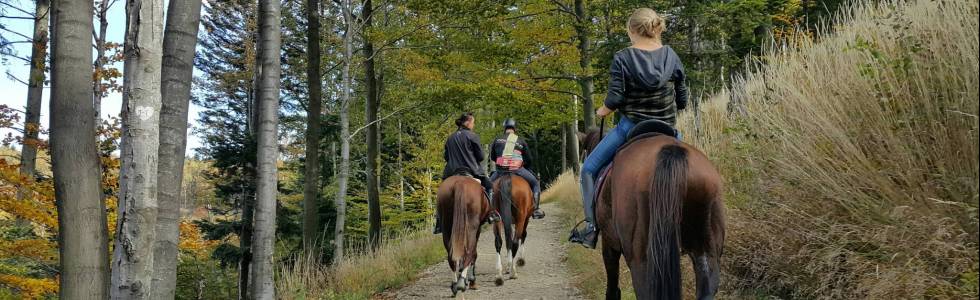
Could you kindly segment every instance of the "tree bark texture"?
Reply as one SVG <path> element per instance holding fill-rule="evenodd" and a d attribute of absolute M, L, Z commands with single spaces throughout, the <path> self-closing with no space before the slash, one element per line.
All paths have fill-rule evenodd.
<path fill-rule="evenodd" d="M 253 259 L 250 272 L 249 299 L 275 299 L 275 289 L 273 277 L 275 272 L 273 259 L 276 225 L 277 190 L 278 124 L 279 92 L 281 68 L 280 59 L 281 37 L 280 4 L 279 0 L 262 0 L 259 4 L 259 46 L 261 50 L 258 59 L 261 66 L 258 87 L 259 113 L 257 160 L 257 180 L 256 203 L 254 216 L 252 249 Z"/>
<path fill-rule="evenodd" d="M 59 233 L 58 238 L 60 262 L 59 286 L 61 299 L 104 299 L 108 297 L 108 274 L 109 270 L 107 222 L 104 204 L 101 200 L 99 159 L 94 138 L 78 138 L 96 136 L 92 116 L 94 109 L 90 90 L 92 69 L 90 61 L 92 55 L 91 40 L 93 5 L 91 0 L 68 1 L 57 0 L 52 3 L 52 48 L 50 122 L 50 141 L 55 193 L 58 215 Z"/>
<path fill-rule="evenodd" d="M 194 57 L 202 4 L 201 0 L 170 0 L 168 9 L 163 41 L 162 73 L 161 92 L 162 100 L 160 117 L 158 179 L 158 217 L 156 227 L 157 238 L 154 245 L 154 271 L 152 281 L 152 299 L 174 299 L 176 290 L 177 262 L 183 169 L 186 148 L 188 109 L 190 97 Z"/>
<path fill-rule="evenodd" d="M 157 181 L 161 92 L 161 76 L 163 24 L 163 0 L 129 0 L 126 7 L 127 21 L 126 26 L 124 74 L 124 123 L 122 139 L 126 142 L 121 150 L 121 160 L 118 226 L 116 233 L 113 255 L 110 297 L 114 299 L 151 299 L 154 245 L 156 240 L 155 228 L 158 214 L 157 191 Z"/>

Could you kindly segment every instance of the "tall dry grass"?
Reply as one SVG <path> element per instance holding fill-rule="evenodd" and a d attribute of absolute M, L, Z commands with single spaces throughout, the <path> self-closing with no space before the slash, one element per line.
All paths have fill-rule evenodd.
<path fill-rule="evenodd" d="M 445 254 L 439 236 L 423 231 L 419 231 L 397 236 L 385 238 L 376 251 L 358 250 L 348 252 L 343 262 L 335 264 L 320 261 L 321 254 L 302 253 L 279 266 L 276 282 L 279 299 L 367 299 L 390 288 L 396 288 L 415 279 L 426 268 L 444 258 Z M 367 249 L 359 246 L 353 249 Z"/>
<path fill-rule="evenodd" d="M 854 3 L 835 19 L 832 32 L 826 32 L 817 40 L 792 40 L 754 66 L 754 70 L 731 89 L 703 104 L 698 115 L 686 114 L 680 120 L 682 130 L 718 164 L 727 180 L 730 225 L 725 260 L 725 289 L 806 298 L 977 298 L 978 240 L 978 98 L 978 3 L 974 1 L 892 0 Z"/>

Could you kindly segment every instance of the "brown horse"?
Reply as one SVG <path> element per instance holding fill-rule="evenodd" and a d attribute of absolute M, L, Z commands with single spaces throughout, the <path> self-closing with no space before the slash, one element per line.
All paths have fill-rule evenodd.
<path fill-rule="evenodd" d="M 521 177 L 508 171 L 504 172 L 494 183 L 494 206 L 499 209 L 501 221 L 494 226 L 495 244 L 497 255 L 497 276 L 494 283 L 499 286 L 503 284 L 503 268 L 501 260 L 501 247 L 505 246 L 510 264 L 510 279 L 517 279 L 517 267 L 524 265 L 523 251 L 527 235 L 527 226 L 533 211 L 533 196 L 531 187 L 528 182 Z"/>
<path fill-rule="evenodd" d="M 475 264 L 477 257 L 476 249 L 479 238 L 481 224 L 491 210 L 484 194 L 484 190 L 477 179 L 468 176 L 456 175 L 445 179 L 440 185 L 437 193 L 438 205 L 438 212 L 441 222 L 444 246 L 447 252 L 448 263 L 453 273 L 453 282 L 450 287 L 454 297 L 460 292 L 465 292 L 467 288 L 475 289 Z"/>
<path fill-rule="evenodd" d="M 607 275 L 607 299 L 620 299 L 620 290 L 618 286 L 620 256 L 624 256 L 631 273 L 633 285 L 638 299 L 681 299 L 680 250 L 686 252 L 693 263 L 698 299 L 713 299 L 719 285 L 720 262 L 725 235 L 722 181 L 720 174 L 704 154 L 692 146 L 666 135 L 646 134 L 628 142 L 619 149 L 603 186 L 597 192 L 596 218 L 602 239 L 602 252 Z M 591 141 L 587 148 L 592 149 L 597 141 L 598 130 L 590 133 L 583 142 Z"/>

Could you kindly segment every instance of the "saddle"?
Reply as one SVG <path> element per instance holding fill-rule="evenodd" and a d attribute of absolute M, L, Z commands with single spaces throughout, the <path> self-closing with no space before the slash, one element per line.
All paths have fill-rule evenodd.
<path fill-rule="evenodd" d="M 617 152 L 636 141 L 660 135 L 664 135 L 677 137 L 677 130 L 669 124 L 660 120 L 653 119 L 642 121 L 634 126 L 627 135 L 626 142 L 620 146 Z M 615 154 L 613 159 L 600 170 L 596 179 L 595 188 L 592 200 L 596 204 L 598 200 L 605 183 L 605 179 L 612 169 L 613 163 L 615 160 Z"/>

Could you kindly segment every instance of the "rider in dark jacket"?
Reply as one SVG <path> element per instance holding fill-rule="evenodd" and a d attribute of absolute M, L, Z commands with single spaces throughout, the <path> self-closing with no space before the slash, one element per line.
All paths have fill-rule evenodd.
<path fill-rule="evenodd" d="M 492 182 L 487 176 L 481 163 L 485 157 L 480 140 L 479 136 L 472 130 L 475 124 L 475 119 L 472 113 L 464 113 L 455 122 L 458 127 L 457 131 L 450 135 L 445 144 L 444 149 L 444 159 L 446 163 L 443 173 L 442 179 L 457 175 L 467 174 L 479 180 L 485 191 L 488 202 L 492 197 Z M 435 234 L 441 233 L 440 221 L 437 213 L 436 218 Z M 492 212 L 488 218 L 491 223 L 497 221 L 496 213 Z"/>
<path fill-rule="evenodd" d="M 504 156 L 509 159 L 521 160 L 520 167 L 510 170 L 515 174 L 525 179 L 532 187 L 534 203 L 534 209 L 533 218 L 540 219 L 545 216 L 544 212 L 540 210 L 540 183 L 531 171 L 527 169 L 531 164 L 531 157 L 528 145 L 523 138 L 516 138 L 514 142 L 513 149 L 507 149 L 508 140 L 511 134 L 516 137 L 516 120 L 508 118 L 503 125 L 505 133 L 497 137 L 492 144 L 490 154 L 490 160 L 495 162 L 496 171 L 491 175 L 491 180 L 495 182 L 498 176 L 503 174 L 502 170 L 510 169 L 510 166 L 500 165 L 498 158 Z"/>

